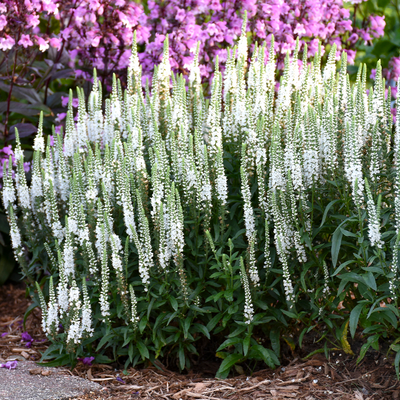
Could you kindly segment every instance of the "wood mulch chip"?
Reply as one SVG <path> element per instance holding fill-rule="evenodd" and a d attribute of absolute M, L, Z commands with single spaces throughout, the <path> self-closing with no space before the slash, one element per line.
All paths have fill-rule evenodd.
<path fill-rule="evenodd" d="M 154 366 L 143 369 L 129 368 L 124 374 L 116 365 L 105 365 L 95 364 L 89 367 L 80 363 L 71 371 L 60 367 L 60 372 L 78 376 L 101 384 L 103 388 L 99 393 L 88 393 L 77 400 L 126 400 L 130 399 L 175 400 L 191 400 L 195 399 L 214 400 L 293 399 L 316 400 L 322 399 L 347 400 L 400 400 L 400 384 L 397 380 L 392 360 L 379 353 L 368 354 L 358 367 L 355 358 L 339 352 L 331 353 L 330 361 L 318 354 L 306 361 L 296 358 L 274 371 L 268 369 L 257 371 L 251 376 L 240 375 L 224 380 L 213 379 L 210 373 L 192 371 L 188 374 L 184 375 L 165 369 L 160 362 L 159 369 Z M 33 339 L 31 347 L 27 347 L 21 336 L 23 332 L 22 326 L 24 313 L 30 302 L 25 296 L 24 284 L 14 285 L 10 284 L 0 287 L 0 362 L 13 359 L 38 361 L 48 342 L 41 329 L 41 313 L 36 308 L 26 320 L 26 330 Z M 208 369 L 205 363 L 203 371 Z"/>

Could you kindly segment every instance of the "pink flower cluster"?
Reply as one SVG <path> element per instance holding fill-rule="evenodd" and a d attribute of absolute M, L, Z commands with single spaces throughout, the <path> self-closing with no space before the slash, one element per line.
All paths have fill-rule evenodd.
<path fill-rule="evenodd" d="M 147 26 L 151 28 L 152 40 L 140 57 L 145 74 L 150 76 L 154 64 L 158 64 L 162 54 L 162 44 L 167 33 L 169 34 L 171 66 L 175 72 L 187 72 L 185 67 L 192 61 L 197 41 L 201 41 L 201 75 L 207 78 L 213 70 L 213 63 L 217 54 L 222 63 L 227 59 L 226 48 L 232 45 L 240 33 L 244 10 L 248 13 L 248 22 L 247 30 L 252 33 L 252 42 L 269 43 L 273 34 L 275 38 L 275 46 L 282 68 L 284 56 L 288 50 L 294 50 L 297 36 L 302 47 L 307 42 L 310 56 L 318 51 L 318 41 L 322 42 L 322 52 L 326 46 L 336 43 L 338 50 L 338 59 L 343 50 L 347 52 L 349 63 L 354 62 L 356 52 L 352 49 L 358 40 L 370 41 L 374 37 L 383 36 L 385 23 L 384 17 L 371 16 L 367 28 L 360 29 L 353 26 L 349 10 L 343 7 L 343 0 L 195 0 L 172 0 L 168 1 L 150 0 Z"/>
<path fill-rule="evenodd" d="M 41 17 L 47 17 L 48 20 L 52 15 L 59 19 L 59 11 L 57 2 L 45 0 L 19 0 L 15 1 L 7 0 L 3 0 L 0 5 L 0 50 L 6 51 L 11 49 L 15 46 L 19 46 L 25 49 L 34 46 L 38 46 L 41 52 L 48 49 L 50 45 L 59 49 L 61 41 L 59 38 L 41 34 L 39 26 Z"/>
<path fill-rule="evenodd" d="M 0 178 L 3 178 L 3 174 L 5 169 L 8 168 L 9 158 L 10 155 L 12 158 L 12 163 L 14 167 L 17 165 L 14 153 L 11 144 L 0 149 Z M 25 172 L 29 172 L 31 163 L 29 162 L 25 162 L 24 164 L 24 168 Z M 13 169 L 13 179 L 14 177 L 15 172 Z M 2 187 L 0 183 L 0 188 Z"/>
<path fill-rule="evenodd" d="M 164 37 L 169 33 L 171 66 L 175 72 L 188 73 L 188 67 L 192 62 L 197 42 L 201 43 L 201 75 L 207 79 L 213 70 L 213 64 L 217 54 L 223 65 L 227 55 L 226 47 L 232 45 L 240 33 L 244 11 L 248 11 L 249 23 L 247 28 L 252 34 L 252 42 L 269 42 L 274 34 L 278 57 L 281 61 L 288 50 L 293 50 L 298 36 L 302 46 L 307 42 L 311 56 L 316 52 L 320 39 L 323 52 L 326 46 L 336 43 L 339 57 L 342 50 L 347 51 L 349 62 L 353 61 L 355 56 L 354 45 L 359 40 L 368 41 L 383 35 L 385 24 L 384 17 L 370 16 L 368 26 L 362 29 L 353 26 L 348 9 L 344 8 L 341 0 L 148 0 L 149 14 L 145 14 L 142 6 L 131 0 L 43 0 L 3 0 L 0 5 L 0 50 L 7 51 L 17 46 L 22 50 L 35 46 L 43 52 L 52 47 L 58 50 L 68 49 L 73 64 L 76 59 L 81 67 L 75 71 L 77 75 L 88 79 L 91 68 L 96 67 L 104 78 L 112 71 L 123 69 L 127 67 L 134 29 L 139 43 L 147 43 L 144 52 L 140 54 L 145 77 L 150 77 L 155 64 L 160 62 Z M 57 19 L 60 29 L 56 31 L 51 30 L 51 18 Z"/>
<path fill-rule="evenodd" d="M 77 59 L 80 66 L 88 67 L 90 70 L 94 67 L 107 74 L 111 71 L 125 69 L 129 63 L 130 47 L 132 43 L 134 30 L 136 30 L 138 43 L 147 42 L 150 36 L 149 29 L 146 25 L 147 18 L 141 6 L 132 1 L 120 0 L 111 1 L 99 0 L 86 0 L 79 2 L 79 6 L 74 9 L 72 22 L 59 34 L 67 43 L 67 47 L 72 60 Z M 69 1 L 61 1 L 63 9 L 61 13 L 62 18 L 67 18 L 72 13 L 65 5 Z M 83 75 L 88 78 L 84 72 L 77 70 L 77 76 Z M 71 0 L 71 9 L 75 1 Z"/>
<path fill-rule="evenodd" d="M 79 65 L 98 68 L 106 74 L 115 69 L 122 69 L 127 66 L 129 55 L 129 48 L 132 43 L 133 31 L 136 30 L 138 42 L 147 41 L 150 35 L 149 28 L 145 26 L 147 18 L 141 6 L 131 1 L 117 0 L 112 2 L 105 0 L 3 0 L 0 5 L 0 50 L 6 51 L 11 49 L 15 46 L 22 50 L 35 46 L 42 52 L 48 50 L 50 46 L 58 50 L 67 49 L 73 61 L 77 58 Z M 52 32 L 51 27 L 52 17 L 58 21 L 60 29 Z M 78 70 L 78 76 L 82 73 Z"/>

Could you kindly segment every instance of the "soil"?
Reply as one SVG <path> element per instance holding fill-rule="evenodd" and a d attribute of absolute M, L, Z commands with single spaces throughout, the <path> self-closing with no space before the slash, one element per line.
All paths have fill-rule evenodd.
<path fill-rule="evenodd" d="M 167 370 L 160 362 L 158 368 L 152 365 L 142 369 L 130 368 L 124 373 L 116 365 L 105 365 L 95 364 L 89 367 L 80 363 L 71 371 L 59 368 L 60 373 L 71 374 L 98 383 L 102 386 L 102 390 L 74 398 L 81 400 L 106 400 L 150 399 L 155 400 L 168 399 L 172 400 L 205 399 L 215 400 L 222 399 L 240 400 L 261 399 L 296 399 L 315 400 L 319 399 L 368 400 L 379 400 L 383 399 L 400 400 L 400 384 L 396 377 L 392 359 L 378 352 L 368 353 L 362 362 L 356 367 L 356 358 L 337 351 L 327 360 L 323 355 L 318 354 L 307 360 L 302 359 L 294 353 L 291 360 L 285 361 L 286 365 L 282 366 L 275 370 L 266 369 L 255 372 L 250 376 L 240 375 L 240 367 L 237 371 L 237 376 L 223 380 L 218 380 L 213 377 L 218 367 L 217 363 L 205 362 L 200 371 L 190 371 L 185 375 Z M 26 320 L 26 330 L 34 340 L 29 349 L 22 339 L 24 314 L 31 301 L 25 298 L 24 284 L 8 284 L 0 288 L 0 362 L 11 359 L 38 361 L 49 343 L 42 331 L 40 311 L 35 309 Z"/>

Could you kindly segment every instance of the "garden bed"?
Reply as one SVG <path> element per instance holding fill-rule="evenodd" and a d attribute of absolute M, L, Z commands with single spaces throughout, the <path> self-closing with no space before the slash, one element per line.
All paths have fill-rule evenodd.
<path fill-rule="evenodd" d="M 241 375 L 223 380 L 216 380 L 211 372 L 217 370 L 218 366 L 209 361 L 200 364 L 202 370 L 192 370 L 185 376 L 159 366 L 161 370 L 152 365 L 142 369 L 129 368 L 124 374 L 117 364 L 108 365 L 96 364 L 87 367 L 80 363 L 71 372 L 64 369 L 65 373 L 70 373 L 101 384 L 105 390 L 101 393 L 89 393 L 79 399 L 155 399 L 235 399 L 283 399 L 287 398 L 302 399 L 400 399 L 400 384 L 396 378 L 392 360 L 377 352 L 368 353 L 360 365 L 356 367 L 356 359 L 343 353 L 332 353 L 329 362 L 323 355 L 317 355 L 305 361 L 293 354 L 293 360 L 287 360 L 285 365 L 275 370 L 266 369 L 255 372 L 251 377 Z M 33 339 L 30 347 L 25 347 L 29 340 L 23 340 L 23 316 L 30 303 L 25 297 L 25 289 L 23 284 L 2 286 L 0 294 L 0 334 L 7 332 L 8 334 L 0 338 L 0 361 L 15 358 L 22 360 L 26 359 L 39 361 L 40 352 L 46 349 L 46 338 L 41 329 L 41 317 L 39 309 L 35 309 L 26 320 L 26 330 Z M 308 350 L 313 350 L 310 342 Z"/>

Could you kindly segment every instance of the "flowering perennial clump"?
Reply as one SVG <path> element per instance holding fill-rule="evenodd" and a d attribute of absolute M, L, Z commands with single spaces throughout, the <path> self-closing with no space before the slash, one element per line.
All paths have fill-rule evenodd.
<path fill-rule="evenodd" d="M 326 68 L 321 72 L 321 48 L 317 51 L 313 62 L 298 64 L 299 41 L 293 53 L 287 52 L 279 92 L 275 95 L 274 73 L 276 68 L 275 48 L 271 44 L 267 63 L 264 57 L 265 46 L 255 47 L 249 64 L 244 21 L 238 48 L 229 51 L 226 72 L 223 80 L 216 59 L 210 99 L 206 99 L 200 85 L 198 53 L 189 80 L 172 72 L 169 57 L 168 38 L 165 42 L 162 61 L 155 69 L 151 87 L 142 90 L 140 65 L 136 46 L 132 50 L 128 72 L 128 88 L 124 91 L 114 75 L 111 96 L 102 109 L 100 82 L 96 79 L 87 101 L 79 87 L 77 117 L 74 113 L 71 92 L 64 136 L 45 146 L 41 126 L 36 140 L 31 183 L 28 187 L 24 171 L 24 159 L 18 134 L 14 153 L 17 165 L 13 181 L 11 160 L 5 167 L 3 199 L 10 223 L 13 250 L 31 282 L 41 277 L 40 265 L 45 265 L 51 275 L 47 286 L 36 285 L 43 316 L 43 329 L 58 347 L 54 351 L 54 358 L 67 346 L 69 352 L 83 358 L 94 341 L 99 340 L 96 352 L 104 346 L 132 363 L 166 354 L 174 349 L 182 369 L 191 365 L 185 354 L 197 354 L 194 344 L 201 336 L 247 332 L 248 338 L 255 326 L 284 316 L 268 312 L 278 303 L 295 312 L 298 300 L 315 295 L 310 311 L 323 316 L 324 298 L 330 295 L 330 268 L 335 268 L 341 255 L 339 237 L 356 237 L 364 250 L 359 257 L 366 266 L 392 254 L 383 239 L 395 233 L 381 234 L 381 209 L 390 211 L 391 198 L 396 200 L 395 218 L 385 217 L 386 224 L 392 223 L 399 232 L 398 171 L 394 187 L 391 182 L 393 153 L 397 172 L 398 131 L 392 148 L 392 121 L 389 102 L 384 95 L 384 83 L 380 77 L 366 96 L 366 69 L 361 65 L 355 85 L 351 86 L 346 72 L 347 56 L 343 52 L 339 71 L 336 75 L 336 45 L 332 47 Z M 358 210 L 360 230 L 357 234 L 349 231 L 353 216 L 335 221 L 329 209 L 347 197 L 346 211 Z M 254 340 L 250 354 L 274 366 L 276 356 L 267 357 L 268 351 Z M 377 187 L 392 194 L 387 200 L 374 199 Z M 328 217 L 334 221 L 334 234 L 324 232 L 324 222 Z M 368 242 L 380 256 L 368 259 Z M 33 262 L 27 263 L 26 250 L 33 252 Z M 332 250 L 328 252 L 325 243 L 332 240 Z M 326 196 L 331 203 L 319 206 Z M 392 283 L 390 290 L 395 293 L 397 285 Z M 395 272 L 386 272 L 384 276 L 393 277 Z M 342 197 L 341 189 L 350 195 Z"/>

